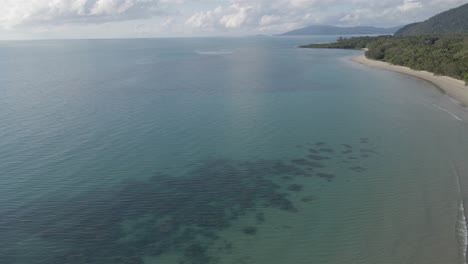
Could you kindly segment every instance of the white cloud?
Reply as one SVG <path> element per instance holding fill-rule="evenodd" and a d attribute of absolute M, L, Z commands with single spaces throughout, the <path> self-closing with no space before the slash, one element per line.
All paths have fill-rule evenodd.
<path fill-rule="evenodd" d="M 243 28 L 246 29 L 256 29 L 263 30 L 267 29 L 284 28 L 294 25 L 301 24 L 300 21 L 307 22 L 315 21 L 322 15 L 317 15 L 313 18 L 307 15 L 307 10 L 314 10 L 318 11 L 321 7 L 324 7 L 323 1 L 313 0 L 274 0 L 270 1 L 264 0 L 251 1 L 241 0 L 231 0 L 229 4 L 225 6 L 219 6 L 210 10 L 198 12 L 190 16 L 186 21 L 186 25 L 196 28 L 207 29 L 226 29 L 235 30 Z"/>
<path fill-rule="evenodd" d="M 87 32 L 92 32 L 94 36 L 101 34 L 108 36 L 133 36 L 131 32 L 147 36 L 166 35 L 186 35 L 272 33 L 277 33 L 313 24 L 394 26 L 424 20 L 437 13 L 466 3 L 467 0 L 306 0 L 0 0 L 0 32 L 4 35 L 19 33 L 26 35 L 32 32 L 55 32 L 54 38 L 63 34 L 81 37 Z"/>
<path fill-rule="evenodd" d="M 140 19 L 150 17 L 162 13 L 167 6 L 170 5 L 170 1 L 166 0 L 1 0 L 0 9 L 0 27 L 9 28 L 26 25 L 39 25 L 56 24 L 79 23 L 97 23 L 122 20 Z M 175 4 L 181 4 L 180 0 L 175 2 Z"/>
<path fill-rule="evenodd" d="M 186 24 L 197 28 L 217 30 L 216 29 L 230 30 L 242 28 L 246 30 L 270 30 L 277 31 L 294 26 L 304 26 L 314 24 L 359 25 L 395 26 L 425 19 L 441 11 L 463 4 L 465 0 L 382 0 L 378 1 L 372 0 L 330 0 L 326 1 L 320 0 L 258 0 L 254 1 L 240 0 L 231 0 L 228 6 L 220 6 L 211 10 L 199 12 L 187 19 Z"/>
<path fill-rule="evenodd" d="M 136 4 L 136 1 L 134 0 L 117 1 L 113 0 L 97 0 L 94 4 L 90 11 L 90 14 L 99 16 L 100 15 L 117 15 L 121 14 L 125 12 Z"/>
<path fill-rule="evenodd" d="M 406 12 L 422 8 L 423 7 L 422 3 L 419 2 L 414 0 L 404 0 L 404 3 L 398 6 L 397 9 L 402 12 Z"/>
<path fill-rule="evenodd" d="M 242 27 L 246 25 L 251 22 L 249 20 L 253 17 L 252 12 L 255 12 L 255 7 L 250 5 L 243 5 L 236 3 L 225 7 L 217 7 L 211 10 L 204 12 L 199 12 L 193 15 L 187 19 L 186 24 L 198 28 L 216 28 L 237 29 Z"/>
<path fill-rule="evenodd" d="M 238 28 L 245 24 L 249 14 L 253 9 L 253 7 L 251 6 L 241 6 L 237 4 L 233 4 L 230 8 L 233 12 L 226 14 L 221 17 L 220 21 L 223 26 L 227 28 Z"/>
<path fill-rule="evenodd" d="M 355 0 L 355 7 L 343 13 L 343 15 L 337 20 L 343 24 L 360 25 L 368 25 L 389 26 L 402 25 L 414 22 L 422 21 L 436 14 L 444 11 L 450 8 L 454 8 L 467 2 L 463 0 L 396 0 L 383 0 L 376 2 L 365 0 Z"/>

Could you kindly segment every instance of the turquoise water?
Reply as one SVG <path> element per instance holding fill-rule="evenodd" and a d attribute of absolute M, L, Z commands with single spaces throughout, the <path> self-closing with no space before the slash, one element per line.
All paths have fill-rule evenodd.
<path fill-rule="evenodd" d="M 229 38 L 0 42 L 0 263 L 370 263 L 465 263 L 464 205 L 468 198 L 468 156 L 467 111 L 430 84 L 408 76 L 364 67 L 347 60 L 358 51 L 297 49 L 297 45 L 334 40 L 330 37 L 309 38 Z"/>

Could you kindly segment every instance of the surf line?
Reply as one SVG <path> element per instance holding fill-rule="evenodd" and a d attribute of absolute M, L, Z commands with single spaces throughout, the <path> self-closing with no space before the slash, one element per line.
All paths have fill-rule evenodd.
<path fill-rule="evenodd" d="M 456 115 L 443 108 L 439 106 L 434 104 L 434 106 L 441 110 L 442 111 L 447 113 L 457 120 L 462 122 L 464 120 L 462 119 Z"/>
<path fill-rule="evenodd" d="M 459 196 L 460 196 L 458 212 L 457 217 L 456 229 L 458 233 L 459 239 L 460 249 L 462 253 L 463 257 L 463 264 L 467 264 L 468 241 L 468 231 L 467 218 L 465 212 L 465 207 L 463 199 L 463 194 L 461 184 L 459 171 L 455 165 L 452 160 L 452 166 L 453 170 L 456 175 L 457 183 L 459 191 Z"/>

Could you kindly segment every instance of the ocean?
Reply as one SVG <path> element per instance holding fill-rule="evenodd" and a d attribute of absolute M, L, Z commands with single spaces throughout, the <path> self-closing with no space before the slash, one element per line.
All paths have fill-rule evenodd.
<path fill-rule="evenodd" d="M 468 111 L 431 84 L 409 76 L 370 68 L 348 61 L 360 51 L 299 49 L 299 45 L 333 40 L 337 37 L 248 37 L 242 38 L 190 38 L 168 39 L 10 41 L 0 42 L 0 263 L 23 264 L 102 264 L 176 264 L 393 263 L 466 263 L 467 238 L 465 205 L 468 201 Z"/>

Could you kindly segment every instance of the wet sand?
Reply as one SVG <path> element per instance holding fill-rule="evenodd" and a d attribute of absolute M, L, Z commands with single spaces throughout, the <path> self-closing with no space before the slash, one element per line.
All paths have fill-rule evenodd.
<path fill-rule="evenodd" d="M 405 74 L 412 76 L 431 82 L 445 92 L 450 96 L 460 102 L 464 106 L 468 106 L 468 88 L 463 81 L 453 78 L 445 76 L 437 76 L 430 72 L 413 70 L 407 67 L 394 65 L 386 62 L 373 60 L 366 58 L 365 55 L 354 57 L 350 60 L 368 66 L 376 68 L 383 69 Z"/>

